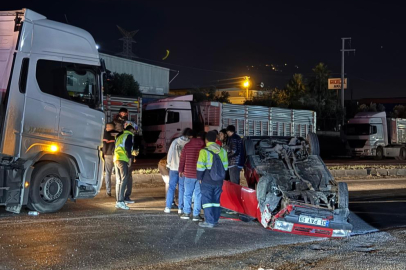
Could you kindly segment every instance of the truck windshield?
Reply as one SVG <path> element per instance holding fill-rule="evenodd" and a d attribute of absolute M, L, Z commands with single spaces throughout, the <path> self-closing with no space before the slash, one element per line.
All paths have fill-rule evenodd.
<path fill-rule="evenodd" d="M 143 114 L 142 119 L 143 117 L 142 123 L 144 127 L 148 126 L 157 125 L 164 125 L 165 123 L 166 110 L 164 109 L 156 109 L 152 110 L 147 110 L 143 111 Z"/>
<path fill-rule="evenodd" d="M 369 124 L 349 124 L 347 125 L 346 125 L 344 130 L 346 135 L 368 135 L 375 134 L 376 132 L 376 127 Z"/>

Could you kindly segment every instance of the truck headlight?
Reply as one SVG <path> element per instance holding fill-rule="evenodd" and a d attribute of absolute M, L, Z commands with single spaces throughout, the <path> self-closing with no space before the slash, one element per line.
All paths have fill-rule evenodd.
<path fill-rule="evenodd" d="M 333 230 L 332 238 L 333 237 L 346 237 L 350 235 L 351 231 L 352 230 L 345 230 L 339 229 L 337 230 Z"/>
<path fill-rule="evenodd" d="M 274 229 L 282 231 L 291 232 L 293 228 L 293 226 L 294 224 L 289 222 L 281 221 L 277 220 L 275 223 Z"/>

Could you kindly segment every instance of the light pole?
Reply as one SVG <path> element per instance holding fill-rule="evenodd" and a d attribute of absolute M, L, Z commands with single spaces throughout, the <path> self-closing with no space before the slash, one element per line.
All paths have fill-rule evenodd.
<path fill-rule="evenodd" d="M 343 114 L 343 119 L 342 123 L 344 126 L 345 118 L 345 114 L 344 95 L 344 91 L 345 75 L 344 68 L 345 52 L 355 52 L 355 49 L 345 49 L 345 41 L 347 40 L 351 40 L 351 37 L 345 37 L 347 38 L 342 38 L 342 51 L 341 49 L 342 54 L 341 71 L 341 103 L 344 115 Z"/>

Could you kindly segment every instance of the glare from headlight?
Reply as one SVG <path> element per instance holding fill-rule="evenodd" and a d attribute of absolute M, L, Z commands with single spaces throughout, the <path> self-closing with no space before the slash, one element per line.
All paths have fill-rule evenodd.
<path fill-rule="evenodd" d="M 352 230 L 344 230 L 340 229 L 338 230 L 333 230 L 332 238 L 333 237 L 345 237 L 350 235 L 351 231 Z"/>
<path fill-rule="evenodd" d="M 278 230 L 283 231 L 291 232 L 293 228 L 293 226 L 294 224 L 289 222 L 281 221 L 277 220 L 275 223 L 274 229 Z"/>

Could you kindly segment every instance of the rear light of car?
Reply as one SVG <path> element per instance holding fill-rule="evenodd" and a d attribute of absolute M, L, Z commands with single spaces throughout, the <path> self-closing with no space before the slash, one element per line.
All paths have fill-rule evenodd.
<path fill-rule="evenodd" d="M 277 230 L 283 231 L 290 232 L 292 231 L 293 227 L 294 224 L 289 222 L 281 221 L 277 220 L 275 223 L 274 229 Z"/>
<path fill-rule="evenodd" d="M 339 229 L 337 230 L 333 230 L 332 238 L 333 237 L 346 237 L 350 235 L 351 231 L 352 230 L 345 230 Z"/>

